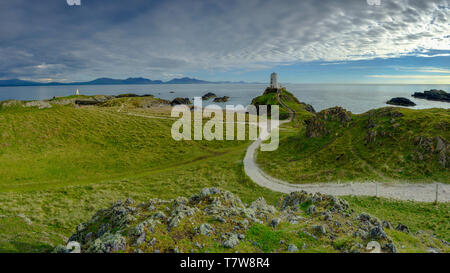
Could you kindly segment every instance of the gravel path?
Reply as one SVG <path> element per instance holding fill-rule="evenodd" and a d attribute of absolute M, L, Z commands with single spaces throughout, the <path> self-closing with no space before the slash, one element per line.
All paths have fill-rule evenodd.
<path fill-rule="evenodd" d="M 303 190 L 307 192 L 314 193 L 318 192 L 324 194 L 328 194 L 338 196 L 348 195 L 359 196 L 374 196 L 390 198 L 402 200 L 408 200 L 424 202 L 434 202 L 436 199 L 436 187 L 438 187 L 438 198 L 439 202 L 450 202 L 450 185 L 433 183 L 429 184 L 389 183 L 377 182 L 366 182 L 356 183 L 352 182 L 342 183 L 333 183 L 301 184 L 294 184 L 274 178 L 263 172 L 256 163 L 256 152 L 263 140 L 258 139 L 248 147 L 244 160 L 244 168 L 246 175 L 257 184 L 261 186 L 277 192 L 288 193 Z M 280 121 L 280 125 L 291 121 L 292 115 L 290 120 Z M 285 105 L 280 101 L 281 104 Z"/>

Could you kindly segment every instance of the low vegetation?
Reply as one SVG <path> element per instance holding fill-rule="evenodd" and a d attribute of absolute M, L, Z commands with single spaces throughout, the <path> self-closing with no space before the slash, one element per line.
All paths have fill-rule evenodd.
<path fill-rule="evenodd" d="M 373 110 L 363 114 L 355 115 L 339 107 L 334 107 L 320 112 L 311 117 L 302 120 L 299 130 L 281 131 L 281 140 L 279 149 L 273 152 L 259 152 L 257 160 L 261 167 L 272 176 L 296 183 L 304 183 L 346 181 L 374 181 L 394 182 L 398 181 L 417 182 L 437 182 L 450 183 L 450 174 L 449 170 L 450 162 L 450 109 L 437 109 L 415 110 L 389 107 Z"/>
<path fill-rule="evenodd" d="M 80 243 L 82 252 L 108 253 L 113 252 L 177 252 L 278 252 L 335 252 L 354 253 L 378 251 L 390 253 L 399 252 L 398 248 L 403 250 L 424 252 L 429 251 L 439 252 L 448 251 L 450 247 L 440 240 L 424 232 L 413 235 L 407 226 L 399 223 L 396 228 L 389 222 L 380 220 L 366 213 L 355 213 L 346 201 L 330 196 L 317 194 L 313 195 L 302 192 L 293 193 L 280 199 L 276 207 L 267 204 L 264 198 L 259 198 L 246 206 L 235 194 L 215 188 L 205 188 L 198 194 L 193 195 L 189 198 L 181 197 L 171 200 L 155 198 L 139 204 L 130 199 L 116 202 L 109 208 L 98 211 L 90 220 L 77 226 L 76 232 L 69 238 L 69 242 Z M 63 245 L 55 248 L 56 252 L 67 252 L 72 251 Z M 377 245 L 379 249 L 372 249 L 370 245 Z"/>
<path fill-rule="evenodd" d="M 151 199 L 174 199 L 180 196 L 190 196 L 198 193 L 204 188 L 217 187 L 233 193 L 247 204 L 263 196 L 268 205 L 275 205 L 282 195 L 259 187 L 247 178 L 243 170 L 242 161 L 249 141 L 174 141 L 170 136 L 170 129 L 174 120 L 169 117 L 169 108 L 159 105 L 151 98 L 118 98 L 108 101 L 107 105 L 76 107 L 72 102 L 79 97 L 57 98 L 49 102 L 52 106 L 39 109 L 39 105 L 26 107 L 21 104 L 12 103 L 0 107 L 0 208 L 0 252 L 51 252 L 57 245 L 66 243 L 80 223 L 89 221 L 98 210 L 109 207 L 118 200 L 132 199 L 137 203 L 147 202 Z M 441 239 L 449 240 L 448 215 L 449 208 L 447 204 L 432 205 L 362 197 L 358 198 L 346 198 L 351 207 L 357 212 L 367 211 L 374 216 L 396 224 L 401 222 L 409 227 L 412 232 L 423 231 L 425 237 L 417 242 L 411 236 L 392 230 L 385 230 L 400 251 L 428 251 L 429 246 L 448 252 L 442 242 L 431 237 L 432 232 Z M 342 239 L 336 245 L 329 240 L 322 246 L 321 240 L 315 243 L 311 239 L 298 234 L 298 227 L 282 222 L 275 230 L 266 223 L 253 225 L 244 233 L 248 241 L 237 246 L 238 251 L 286 251 L 289 246 L 274 244 L 278 239 L 295 244 L 300 251 L 337 251 L 346 240 Z M 215 252 L 225 250 L 220 244 L 206 244 L 207 250 Z M 175 251 L 169 247 L 170 238 L 165 241 L 161 239 L 161 251 Z M 181 251 L 189 251 L 191 246 L 183 240 Z M 285 139 L 298 129 L 283 130 Z M 144 101 L 152 103 L 149 109 Z M 308 247 L 303 250 L 303 241 Z M 287 144 L 282 142 L 280 149 Z"/>

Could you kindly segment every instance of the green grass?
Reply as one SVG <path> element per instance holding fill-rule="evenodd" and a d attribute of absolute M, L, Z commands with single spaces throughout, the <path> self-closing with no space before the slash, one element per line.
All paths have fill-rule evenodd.
<path fill-rule="evenodd" d="M 409 227 L 412 233 L 417 233 L 419 230 L 426 231 L 424 230 L 433 231 L 436 236 L 447 241 L 450 241 L 450 203 L 437 203 L 439 204 L 391 200 L 382 198 L 368 197 L 345 197 L 352 208 L 356 211 L 369 213 L 381 219 L 389 220 L 395 227 L 399 222 Z"/>
<path fill-rule="evenodd" d="M 291 109 L 295 112 L 295 119 L 292 124 L 295 126 L 301 126 L 301 123 L 297 122 L 303 120 L 312 116 L 313 115 L 305 110 L 305 105 L 301 104 L 296 97 L 285 89 L 282 89 L 280 95 L 280 99 Z M 285 119 L 289 118 L 289 111 L 287 108 L 280 104 L 277 98 L 277 94 L 273 92 L 266 92 L 262 95 L 253 99 L 252 104 L 255 105 L 279 105 L 279 115 L 280 119 Z"/>
<path fill-rule="evenodd" d="M 170 130 L 173 120 L 153 119 L 128 115 L 124 113 L 118 113 L 107 108 L 85 108 L 79 109 L 62 106 L 56 106 L 50 109 L 41 110 L 33 109 L 22 109 L 12 112 L 1 112 L 0 117 L 0 184 L 0 191 L 11 190 L 38 189 L 42 186 L 46 186 L 78 184 L 83 181 L 95 182 L 104 179 L 120 178 L 125 174 L 161 169 L 166 167 L 190 162 L 194 159 L 215 155 L 230 147 L 241 145 L 246 142 L 216 141 L 211 142 L 205 141 L 188 141 L 178 142 L 172 139 Z"/>
<path fill-rule="evenodd" d="M 320 137 L 312 138 L 306 138 L 304 125 L 297 130 L 280 131 L 280 148 L 273 152 L 259 152 L 257 160 L 261 167 L 272 176 L 295 183 L 305 183 L 347 181 L 379 181 L 394 182 L 398 181 L 413 182 L 437 182 L 450 183 L 450 172 L 439 163 L 439 154 L 431 151 L 425 151 L 415 143 L 416 137 L 434 138 L 438 136 L 446 140 L 450 139 L 450 130 L 446 129 L 450 123 L 450 111 L 446 109 L 435 109 L 419 110 L 383 108 L 359 115 L 353 115 L 348 127 L 342 126 L 336 121 L 325 121 L 328 134 Z M 374 128 L 370 129 L 377 131 L 377 139 L 372 142 L 367 142 L 369 118 L 373 121 Z M 404 115 L 401 117 L 390 118 L 390 111 L 398 111 Z M 423 160 L 418 160 L 417 151 L 423 154 Z"/>
<path fill-rule="evenodd" d="M 0 252 L 39 252 L 52 250 L 55 245 L 63 243 L 74 232 L 77 225 L 88 220 L 99 209 L 107 207 L 116 200 L 130 198 L 141 202 L 155 197 L 164 199 L 191 195 L 206 187 L 216 186 L 234 192 L 245 202 L 250 202 L 262 196 L 271 204 L 275 204 L 281 194 L 261 188 L 248 179 L 243 170 L 242 162 L 248 143 L 244 141 L 189 141 L 175 142 L 170 136 L 170 130 L 173 120 L 153 119 L 128 115 L 124 112 L 117 113 L 118 107 L 97 107 L 75 108 L 64 106 L 54 106 L 53 108 L 40 110 L 32 108 L 15 107 L 1 108 L 0 116 Z M 431 230 L 443 238 L 448 238 L 448 205 L 440 204 L 438 210 L 422 204 L 365 198 L 349 198 L 350 203 L 357 209 L 366 210 L 374 215 L 409 225 L 411 229 Z M 308 245 L 307 251 L 332 251 L 332 249 L 309 243 L 306 235 L 287 229 L 280 233 L 256 229 L 251 231 L 261 243 L 267 239 L 266 249 L 274 249 L 274 241 L 280 237 L 296 243 L 300 250 L 304 242 Z M 135 114 L 168 116 L 166 112 L 159 113 L 153 109 L 145 110 L 134 109 Z M 18 214 L 23 214 L 32 221 L 32 225 L 27 224 Z M 246 245 L 239 250 L 253 250 L 252 246 Z M 424 207 L 424 215 L 415 206 Z M 284 149 L 287 144 L 282 142 L 280 149 Z M 397 236 L 406 243 L 409 239 Z"/>
<path fill-rule="evenodd" d="M 2 236 L 0 240 L 0 251 L 40 251 L 44 249 L 49 250 L 58 243 L 63 243 L 61 236 L 70 236 L 77 224 L 90 218 L 96 210 L 103 208 L 118 199 L 131 198 L 142 201 L 153 197 L 168 198 L 195 193 L 205 187 L 216 186 L 238 193 L 243 200 L 252 201 L 258 197 L 263 196 L 274 202 L 279 195 L 260 188 L 247 179 L 243 172 L 242 160 L 248 141 L 175 141 L 171 138 L 170 131 L 173 120 L 155 119 L 128 115 L 124 112 L 117 113 L 117 108 L 89 107 L 79 109 L 66 106 L 54 106 L 53 108 L 40 110 L 31 108 L 4 108 L 0 113 L 0 175 L 0 215 L 7 216 L 0 219 L 2 223 Z M 9 221 L 19 213 L 25 214 L 42 233 L 33 232 L 22 238 L 20 243 L 12 244 L 17 238 L 17 230 L 29 228 Z M 134 111 L 141 114 L 153 115 L 155 111 Z M 60 236 L 47 238 L 44 233 L 55 233 Z"/>

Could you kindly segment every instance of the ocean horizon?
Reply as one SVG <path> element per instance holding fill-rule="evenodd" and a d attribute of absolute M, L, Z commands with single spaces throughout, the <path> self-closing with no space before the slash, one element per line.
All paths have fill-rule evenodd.
<path fill-rule="evenodd" d="M 51 86 L 32 86 L 0 87 L 0 101 L 11 100 L 44 100 L 64 96 L 74 95 L 77 89 L 83 95 L 115 95 L 127 93 L 134 93 L 139 95 L 150 94 L 162 99 L 171 100 L 177 97 L 189 98 L 200 97 L 208 92 L 212 92 L 219 96 L 230 96 L 228 103 L 217 103 L 221 105 L 249 105 L 253 99 L 261 94 L 268 84 L 150 84 L 148 85 L 95 85 Z M 418 105 L 409 108 L 414 109 L 441 108 L 450 109 L 450 103 L 431 101 L 410 97 L 415 92 L 421 92 L 432 89 L 441 89 L 448 92 L 450 88 L 450 84 L 443 85 L 439 84 L 285 84 L 286 89 L 292 93 L 301 101 L 312 105 L 317 111 L 336 106 L 340 106 L 356 114 L 365 112 L 372 109 L 389 106 L 385 102 L 394 97 L 406 97 Z M 211 104 L 212 100 L 204 102 L 204 105 Z"/>

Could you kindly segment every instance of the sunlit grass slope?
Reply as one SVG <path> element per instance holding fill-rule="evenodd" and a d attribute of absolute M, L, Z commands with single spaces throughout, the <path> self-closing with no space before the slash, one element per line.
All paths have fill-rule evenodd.
<path fill-rule="evenodd" d="M 75 108 L 71 106 L 54 106 L 48 109 L 16 107 L 2 108 L 0 114 L 0 252 L 33 252 L 50 251 L 58 244 L 64 243 L 79 223 L 88 221 L 98 209 L 108 207 L 112 202 L 122 199 L 131 198 L 141 203 L 153 197 L 166 199 L 198 193 L 202 188 L 215 186 L 235 193 L 245 202 L 250 202 L 261 196 L 274 205 L 281 194 L 261 188 L 248 179 L 243 170 L 242 162 L 248 143 L 243 141 L 188 141 L 178 142 L 171 140 L 170 129 L 174 119 L 146 118 L 142 116 L 168 116 L 168 112 L 162 108 L 136 109 L 125 107 L 120 103 L 110 107 L 97 107 Z M 413 230 L 431 230 L 441 238 L 449 238 L 448 229 L 443 223 L 448 223 L 448 205 L 422 204 L 370 198 L 349 198 L 350 204 L 357 210 L 365 211 L 394 223 L 403 222 Z M 266 242 L 271 235 L 264 232 L 252 235 L 256 241 Z M 399 242 L 408 247 L 408 239 L 400 236 Z M 414 248 L 424 251 L 422 243 Z M 287 145 L 282 143 L 280 149 Z"/>
<path fill-rule="evenodd" d="M 308 183 L 334 181 L 365 181 L 374 180 L 388 182 L 398 181 L 419 182 L 431 182 L 436 181 L 446 183 L 450 182 L 449 160 L 450 156 L 450 148 L 448 140 L 450 140 L 450 109 L 437 109 L 415 110 L 399 108 L 382 108 L 358 115 L 354 115 L 344 110 L 333 116 L 330 110 L 324 110 L 309 122 L 310 126 L 301 126 L 299 130 L 282 131 L 279 149 L 273 152 L 259 152 L 258 157 L 258 162 L 263 169 L 273 176 L 297 183 Z M 351 121 L 341 121 L 339 115 L 351 117 Z"/>
<path fill-rule="evenodd" d="M 213 155 L 233 146 L 241 145 L 245 142 L 218 141 L 214 142 L 202 141 L 198 142 L 190 141 L 177 142 L 171 138 L 171 127 L 174 120 L 166 119 L 154 119 L 120 113 L 109 108 L 98 107 L 76 108 L 65 106 L 55 106 L 50 109 L 8 109 L 0 112 L 0 190 L 21 190 L 29 188 L 39 188 L 41 184 L 63 186 L 69 184 L 78 184 L 84 181 L 90 182 L 153 169 L 159 169 L 191 161 L 197 158 Z"/>

